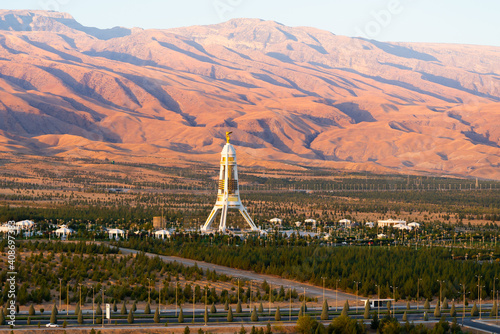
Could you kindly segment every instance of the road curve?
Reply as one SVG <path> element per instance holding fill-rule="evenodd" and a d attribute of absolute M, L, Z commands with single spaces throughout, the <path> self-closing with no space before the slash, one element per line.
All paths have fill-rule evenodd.
<path fill-rule="evenodd" d="M 215 270 L 217 273 L 244 279 L 263 282 L 265 280 L 274 286 L 279 286 L 283 285 L 285 288 L 290 287 L 295 288 L 300 295 L 305 290 L 307 296 L 321 300 L 323 295 L 323 288 L 308 284 L 280 278 L 275 276 L 257 273 L 245 270 L 231 268 L 219 265 L 173 256 L 167 256 L 148 253 L 144 253 L 150 257 L 155 257 L 157 256 L 165 262 L 175 262 L 180 263 L 186 266 L 192 266 L 196 265 L 204 270 Z M 325 288 L 325 297 L 329 302 L 329 306 L 335 306 L 336 294 L 338 299 L 338 307 L 341 308 L 344 300 L 355 301 L 357 297 L 354 295 L 330 289 Z M 141 251 L 125 248 L 119 248 L 123 254 L 136 254 Z M 353 305 L 350 301 L 351 306 Z"/>

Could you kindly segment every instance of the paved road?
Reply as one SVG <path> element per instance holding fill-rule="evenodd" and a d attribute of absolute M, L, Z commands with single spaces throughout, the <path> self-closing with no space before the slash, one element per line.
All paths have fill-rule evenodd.
<path fill-rule="evenodd" d="M 323 294 L 323 289 L 306 283 L 302 283 L 290 280 L 280 278 L 275 276 L 267 275 L 239 269 L 235 269 L 223 266 L 172 256 L 163 256 L 150 253 L 146 253 L 147 256 L 152 257 L 158 256 L 164 261 L 181 263 L 186 266 L 194 266 L 196 263 L 199 268 L 214 270 L 218 273 L 239 278 L 262 282 L 265 280 L 274 286 L 282 286 L 295 288 L 299 294 L 303 293 L 305 287 L 306 295 L 310 297 L 317 297 L 321 301 Z M 342 301 L 349 300 L 352 307 L 353 303 L 351 302 L 356 300 L 356 296 L 354 295 L 330 289 L 325 289 L 325 296 L 329 301 L 329 305 L 335 307 L 336 294 L 338 294 L 338 306 L 340 309 L 343 305 Z M 120 251 L 124 254 L 136 254 L 140 251 L 124 248 L 120 248 Z"/>

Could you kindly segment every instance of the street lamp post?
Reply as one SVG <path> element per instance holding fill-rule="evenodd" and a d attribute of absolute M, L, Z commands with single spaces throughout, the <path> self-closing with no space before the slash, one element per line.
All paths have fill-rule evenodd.
<path fill-rule="evenodd" d="M 147 278 L 148 282 L 148 304 L 151 304 L 150 298 L 151 292 L 151 279 L 149 278 Z"/>
<path fill-rule="evenodd" d="M 92 316 L 93 324 L 95 324 L 95 314 L 94 309 L 95 293 L 94 286 L 92 286 L 92 293 L 93 291 L 92 297 L 93 295 L 92 302 Z"/>
<path fill-rule="evenodd" d="M 354 281 L 354 282 L 356 285 L 356 314 L 358 314 L 359 309 L 358 304 L 359 288 L 359 283 L 361 282 Z"/>
<path fill-rule="evenodd" d="M 437 280 L 440 284 L 440 301 L 439 299 L 440 305 L 440 310 L 442 310 L 442 282 L 443 284 L 444 280 Z"/>
<path fill-rule="evenodd" d="M 479 320 L 483 319 L 482 318 L 482 310 L 481 305 L 482 305 L 481 301 L 482 303 L 482 298 L 481 296 L 482 292 L 482 288 L 486 286 L 480 286 L 479 302 L 480 309 L 479 312 Z"/>
<path fill-rule="evenodd" d="M 101 290 L 102 292 L 102 303 L 103 307 L 102 312 L 102 328 L 104 328 L 105 316 L 105 312 L 107 312 L 107 307 L 105 311 L 104 306 L 105 306 L 104 291 L 104 286 Z"/>
<path fill-rule="evenodd" d="M 341 280 L 337 279 L 336 282 L 336 297 L 335 310 L 337 313 L 338 309 L 338 282 Z"/>
<path fill-rule="evenodd" d="M 62 308 L 62 278 L 59 278 L 60 284 L 60 297 L 59 310 L 63 309 Z"/>
<path fill-rule="evenodd" d="M 81 288 L 82 284 L 80 282 L 79 284 L 79 291 L 80 289 L 79 293 L 80 297 L 79 302 L 79 306 L 81 310 L 82 303 L 81 301 L 82 299 L 81 293 L 82 295 Z"/>
<path fill-rule="evenodd" d="M 325 297 L 325 281 L 326 277 L 322 277 L 323 283 L 323 303 L 324 305 Z"/>
<path fill-rule="evenodd" d="M 207 308 L 208 292 L 208 284 L 205 288 L 205 293 L 206 291 L 205 298 L 205 312 L 207 312 Z M 205 327 L 207 324 L 206 317 L 204 317 L 205 323 Z"/>
<path fill-rule="evenodd" d="M 69 314 L 69 283 L 67 283 L 67 293 L 66 298 L 67 304 L 66 302 L 67 306 L 66 309 L 67 317 Z"/>
<path fill-rule="evenodd" d="M 238 303 L 240 300 L 240 296 L 239 298 L 240 290 L 240 278 L 238 278 L 238 293 L 237 291 L 238 299 Z"/>
<path fill-rule="evenodd" d="M 272 282 L 269 286 L 269 316 L 271 316 L 271 311 L 272 295 Z"/>
<path fill-rule="evenodd" d="M 393 307 L 393 314 L 392 314 L 395 318 L 395 295 L 396 289 L 399 287 L 393 286 L 390 287 L 393 289 L 393 300 L 394 298 Z"/>
<path fill-rule="evenodd" d="M 417 283 L 417 310 L 419 310 L 419 283 L 422 279 L 423 278 L 418 278 Z"/>

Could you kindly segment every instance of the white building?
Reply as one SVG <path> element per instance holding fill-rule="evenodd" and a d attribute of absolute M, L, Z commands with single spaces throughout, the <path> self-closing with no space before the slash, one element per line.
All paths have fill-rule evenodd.
<path fill-rule="evenodd" d="M 169 240 L 171 237 L 171 232 L 167 230 L 159 230 L 154 233 L 156 238 L 159 239 L 161 238 L 162 239 L 168 238 Z"/>
<path fill-rule="evenodd" d="M 283 221 L 282 219 L 278 218 L 273 218 L 272 220 L 271 218 L 269 222 L 273 224 L 282 225 Z"/>
<path fill-rule="evenodd" d="M 345 225 L 349 225 L 351 222 L 351 220 L 347 219 L 343 219 L 339 220 L 339 223 Z"/>
<path fill-rule="evenodd" d="M 364 225 L 368 228 L 374 228 L 374 223 L 372 222 L 368 222 Z"/>
<path fill-rule="evenodd" d="M 27 230 L 32 228 L 36 225 L 35 224 L 33 221 L 29 220 L 23 220 L 25 221 L 20 221 L 15 223 L 15 227 L 16 226 L 24 230 Z"/>
<path fill-rule="evenodd" d="M 414 229 L 418 229 L 420 228 L 420 224 L 415 222 L 411 222 L 413 223 L 408 224 L 409 227 L 413 229 L 414 227 Z"/>
<path fill-rule="evenodd" d="M 64 239 L 75 232 L 74 230 L 69 228 L 65 225 L 63 225 L 58 229 L 53 232 L 57 235 L 56 236 Z"/>
<path fill-rule="evenodd" d="M 109 231 L 108 229 L 109 239 L 113 239 L 113 238 L 117 240 L 121 237 L 124 238 L 125 236 L 125 232 L 123 230 L 119 229 L 110 229 Z"/>
<path fill-rule="evenodd" d="M 378 227 L 394 227 L 394 225 L 405 225 L 406 227 L 406 221 L 401 220 L 397 220 L 390 219 L 386 220 L 378 220 Z"/>
<path fill-rule="evenodd" d="M 300 227 L 302 223 L 303 222 L 298 221 L 296 222 L 295 223 L 296 227 Z"/>

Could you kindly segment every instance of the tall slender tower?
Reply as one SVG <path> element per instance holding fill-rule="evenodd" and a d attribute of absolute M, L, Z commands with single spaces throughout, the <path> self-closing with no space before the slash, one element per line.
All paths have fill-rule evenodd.
<path fill-rule="evenodd" d="M 234 147 L 230 143 L 230 134 L 233 132 L 226 132 L 226 137 L 227 141 L 221 153 L 219 182 L 217 200 L 215 205 L 201 230 L 205 232 L 209 230 L 216 217 L 219 210 L 221 210 L 221 215 L 219 227 L 219 231 L 225 232 L 226 228 L 226 222 L 228 209 L 238 209 L 250 227 L 252 231 L 258 231 L 258 229 L 249 215 L 246 209 L 241 202 L 239 194 L 238 177 L 236 154 Z"/>

